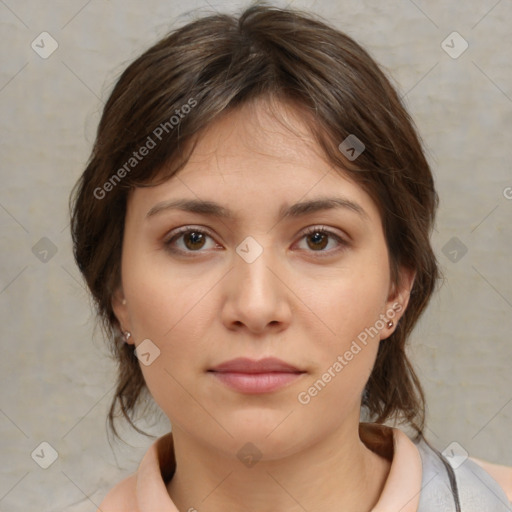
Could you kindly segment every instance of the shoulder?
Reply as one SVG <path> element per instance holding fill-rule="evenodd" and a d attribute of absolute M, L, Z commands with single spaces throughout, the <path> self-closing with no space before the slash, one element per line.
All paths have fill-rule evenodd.
<path fill-rule="evenodd" d="M 491 463 L 477 458 L 471 457 L 470 459 L 476 463 L 491 476 L 501 486 L 510 502 L 512 503 L 512 467 L 505 466 Z"/>
<path fill-rule="evenodd" d="M 460 502 L 461 510 L 469 512 L 512 512 L 508 488 L 511 484 L 506 485 L 504 475 L 511 475 L 512 468 L 502 467 L 505 471 L 498 479 L 489 472 L 471 458 L 447 458 L 436 451 L 425 441 L 420 441 L 417 445 L 421 455 L 423 464 L 423 481 L 418 512 L 428 512 L 442 510 L 455 510 L 456 494 Z"/>
<path fill-rule="evenodd" d="M 500 511 L 512 511 L 509 490 L 504 484 L 502 478 L 496 479 L 494 474 L 488 471 L 469 457 L 455 472 L 461 498 L 461 503 L 473 506 L 479 510 Z"/>
<path fill-rule="evenodd" d="M 137 475 L 133 474 L 120 482 L 110 490 L 98 507 L 97 512 L 139 512 L 136 503 L 136 487 Z"/>

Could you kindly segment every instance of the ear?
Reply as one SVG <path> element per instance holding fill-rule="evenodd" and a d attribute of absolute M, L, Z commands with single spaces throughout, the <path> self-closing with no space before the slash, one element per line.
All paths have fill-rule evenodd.
<path fill-rule="evenodd" d="M 408 305 L 411 292 L 416 275 L 416 271 L 412 269 L 400 266 L 398 279 L 398 283 L 391 283 L 389 292 L 385 307 L 387 308 L 383 315 L 394 323 L 392 327 L 386 327 L 382 332 L 381 339 L 385 339 L 393 333 L 400 319 L 403 315 Z"/>
<path fill-rule="evenodd" d="M 129 313 L 126 300 L 121 286 L 119 286 L 113 294 L 111 300 L 111 305 L 119 324 L 119 326 L 122 332 L 127 331 L 131 332 L 131 325 Z M 126 342 L 133 345 L 133 336 Z"/>

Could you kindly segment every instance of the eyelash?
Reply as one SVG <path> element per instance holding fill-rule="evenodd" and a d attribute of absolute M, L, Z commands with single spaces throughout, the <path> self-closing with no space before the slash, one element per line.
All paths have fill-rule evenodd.
<path fill-rule="evenodd" d="M 313 234 L 318 233 L 334 238 L 340 247 L 326 251 L 322 250 L 316 251 L 312 250 L 307 252 L 319 253 L 319 257 L 329 256 L 342 250 L 348 247 L 349 243 L 338 235 L 331 231 L 321 226 L 313 226 L 308 228 L 302 233 L 301 240 L 306 237 Z M 213 239 L 213 236 L 207 231 L 201 228 L 186 226 L 187 227 L 178 228 L 168 239 L 164 241 L 164 244 L 168 250 L 174 253 L 185 254 L 189 255 L 195 253 L 206 252 L 202 250 L 193 251 L 189 250 L 176 249 L 173 245 L 175 241 L 185 234 L 193 232 L 208 236 Z"/>

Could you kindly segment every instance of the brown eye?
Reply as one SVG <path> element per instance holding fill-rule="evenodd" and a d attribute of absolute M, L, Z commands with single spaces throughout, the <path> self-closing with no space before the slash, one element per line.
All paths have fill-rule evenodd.
<path fill-rule="evenodd" d="M 328 237 L 326 234 L 319 231 L 315 231 L 315 232 L 307 236 L 308 241 L 308 246 L 312 249 L 323 249 L 327 246 L 328 242 Z"/>
<path fill-rule="evenodd" d="M 186 233 L 185 232 L 183 240 L 186 247 L 192 250 L 199 249 L 203 246 L 205 241 L 205 237 L 204 233 L 196 231 L 190 231 Z"/>
<path fill-rule="evenodd" d="M 167 249 L 172 252 L 180 253 L 206 252 L 202 249 L 207 246 L 208 239 L 214 240 L 206 231 L 198 228 L 185 227 L 180 229 L 164 243 Z M 211 246 L 217 246 L 214 242 Z"/>
<path fill-rule="evenodd" d="M 307 239 L 307 251 L 312 252 L 320 253 L 320 255 L 328 255 L 333 254 L 347 247 L 349 243 L 338 235 L 331 231 L 319 226 L 314 226 L 307 229 L 303 236 L 301 237 Z M 336 242 L 337 247 L 325 250 L 332 239 Z"/>

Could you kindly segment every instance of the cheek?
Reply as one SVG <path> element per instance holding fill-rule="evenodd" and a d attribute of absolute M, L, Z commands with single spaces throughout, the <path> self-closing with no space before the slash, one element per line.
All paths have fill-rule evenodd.
<path fill-rule="evenodd" d="M 355 411 L 360 407 L 361 395 L 373 369 L 380 342 L 380 330 L 382 321 L 378 322 L 384 296 L 379 288 L 372 290 L 366 287 L 364 293 L 356 293 L 354 288 L 341 287 L 333 291 L 329 305 L 324 307 L 326 325 L 330 327 L 328 332 L 325 328 L 322 335 L 315 338 L 322 343 L 309 344 L 311 360 L 315 361 L 314 371 L 307 383 L 301 389 L 296 401 L 304 407 L 303 412 L 309 417 L 323 417 L 326 424 L 334 425 L 344 420 L 350 411 Z M 348 285 L 352 280 L 347 280 Z"/>
<path fill-rule="evenodd" d="M 207 275 L 189 275 L 183 272 L 179 274 L 169 265 L 162 267 L 139 256 L 138 258 L 126 258 L 126 271 L 123 276 L 123 284 L 126 295 L 130 297 L 130 317 L 133 335 L 137 345 L 147 338 L 158 347 L 159 354 L 150 365 L 139 364 L 149 390 L 157 403 L 166 411 L 170 402 L 175 407 L 190 402 L 190 397 L 183 390 L 179 383 L 183 383 L 187 389 L 191 389 L 190 382 L 184 382 L 190 377 L 191 369 L 201 364 L 201 354 L 207 354 L 205 327 L 212 324 L 214 311 L 211 292 L 218 280 L 209 279 Z"/>
<path fill-rule="evenodd" d="M 384 265 L 368 263 L 369 264 L 352 265 L 331 276 L 327 276 L 323 282 L 307 282 L 300 295 L 304 301 L 317 316 L 326 332 L 330 334 L 322 338 L 329 341 L 328 345 L 341 349 L 348 343 L 366 329 L 374 327 L 379 318 L 380 314 L 384 312 L 389 290 L 389 273 Z M 377 326 L 382 328 L 382 320 Z"/>
<path fill-rule="evenodd" d="M 358 260 L 360 264 L 348 266 L 344 271 L 339 272 L 320 287 L 305 286 L 303 292 L 304 301 L 317 316 L 307 316 L 314 322 L 322 327 L 314 338 L 319 342 L 310 343 L 311 357 L 316 363 L 311 398 L 318 396 L 312 409 L 326 407 L 335 403 L 341 405 L 340 412 L 359 403 L 361 393 L 372 371 L 380 341 L 380 331 L 386 326 L 380 316 L 384 312 L 389 290 L 389 278 L 386 253 L 379 257 Z M 312 323 L 309 328 L 305 325 L 306 332 L 313 330 Z"/>
<path fill-rule="evenodd" d="M 186 420 L 196 414 L 199 421 L 204 413 L 200 408 L 194 412 L 194 400 L 191 400 L 191 395 L 196 396 L 194 376 L 201 361 L 200 354 L 206 353 L 206 347 L 202 345 L 205 336 L 201 334 L 201 323 L 198 318 L 204 305 L 194 298 L 180 296 L 174 300 L 170 300 L 167 294 L 155 293 L 155 289 L 149 288 L 142 289 L 137 301 L 133 303 L 135 312 L 133 316 L 135 337 L 138 343 L 145 339 L 149 339 L 158 347 L 159 355 L 148 365 L 139 363 L 146 384 L 154 400 L 172 421 Z M 149 292 L 146 301 L 144 290 Z M 185 415 L 180 413 L 186 411 Z"/>
<path fill-rule="evenodd" d="M 153 337 L 163 343 L 173 338 L 173 333 L 180 330 L 182 324 L 189 324 L 188 327 L 194 329 L 196 324 L 190 321 L 192 317 L 197 318 L 198 313 L 208 300 L 208 294 L 214 287 L 216 283 L 215 276 L 202 272 L 192 265 L 188 268 L 181 266 L 173 265 L 165 255 L 160 254 L 156 258 L 154 252 L 133 250 L 126 253 L 123 282 L 126 294 L 132 297 L 130 312 L 134 330 L 139 337 Z"/>
<path fill-rule="evenodd" d="M 132 301 L 132 320 L 134 340 L 150 339 L 160 350 L 160 362 L 170 369 L 178 368 L 180 372 L 184 369 L 200 362 L 198 355 L 204 353 L 205 335 L 206 326 L 211 325 L 213 310 L 211 299 L 202 288 L 195 287 L 194 291 L 183 293 L 176 288 L 176 280 L 174 280 L 174 288 L 166 287 L 163 281 L 153 287 L 147 279 L 145 284 L 138 289 L 137 299 Z"/>

